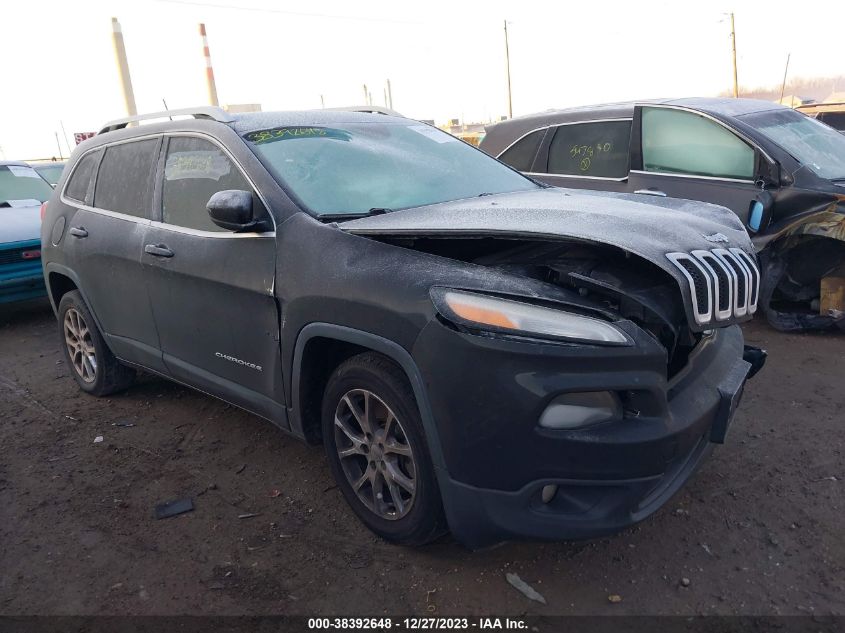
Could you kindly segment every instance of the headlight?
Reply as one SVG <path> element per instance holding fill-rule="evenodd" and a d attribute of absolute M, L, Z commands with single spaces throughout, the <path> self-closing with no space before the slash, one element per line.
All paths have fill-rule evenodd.
<path fill-rule="evenodd" d="M 605 344 L 618 345 L 630 345 L 630 338 L 611 324 L 598 319 L 526 303 L 462 291 L 436 289 L 431 293 L 436 307 L 447 318 L 456 322 L 487 330 Z"/>

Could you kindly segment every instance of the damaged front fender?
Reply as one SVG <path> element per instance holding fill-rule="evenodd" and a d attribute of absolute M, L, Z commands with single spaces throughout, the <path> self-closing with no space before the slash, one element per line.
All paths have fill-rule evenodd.
<path fill-rule="evenodd" d="M 781 331 L 825 330 L 834 327 L 845 328 L 845 298 L 842 294 L 823 292 L 826 286 L 842 284 L 837 280 L 845 277 L 845 195 L 837 195 L 832 202 L 829 198 L 815 209 L 803 213 L 764 235 L 754 238 L 755 247 L 759 248 L 762 279 L 761 290 L 761 303 L 770 325 Z"/>

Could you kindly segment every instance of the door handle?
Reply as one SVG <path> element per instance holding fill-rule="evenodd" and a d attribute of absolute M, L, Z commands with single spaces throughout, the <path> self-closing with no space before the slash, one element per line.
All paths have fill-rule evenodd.
<path fill-rule="evenodd" d="M 169 258 L 174 256 L 174 252 L 166 246 L 162 244 L 155 245 L 149 244 L 144 247 L 145 253 L 158 257 L 162 257 Z"/>
<path fill-rule="evenodd" d="M 667 194 L 665 192 L 655 189 L 639 189 L 633 193 L 638 194 L 651 195 L 661 197 L 667 197 Z"/>
<path fill-rule="evenodd" d="M 71 227 L 68 232 L 73 236 L 77 238 L 84 238 L 88 236 L 88 231 L 83 227 Z"/>

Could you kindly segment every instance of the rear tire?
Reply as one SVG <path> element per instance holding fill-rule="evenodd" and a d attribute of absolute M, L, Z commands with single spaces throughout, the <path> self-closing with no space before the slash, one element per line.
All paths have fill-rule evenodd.
<path fill-rule="evenodd" d="M 63 295 L 58 307 L 58 327 L 66 361 L 69 366 L 71 374 L 83 391 L 96 396 L 105 396 L 129 387 L 134 380 L 136 371 L 121 364 L 110 351 L 98 329 L 95 322 L 80 293 L 75 290 Z"/>
<path fill-rule="evenodd" d="M 377 353 L 364 353 L 346 360 L 332 374 L 325 389 L 322 407 L 322 431 L 330 468 L 344 497 L 360 520 L 374 533 L 393 543 L 415 546 L 431 542 L 447 531 L 441 499 L 418 407 L 405 374 L 391 361 Z"/>

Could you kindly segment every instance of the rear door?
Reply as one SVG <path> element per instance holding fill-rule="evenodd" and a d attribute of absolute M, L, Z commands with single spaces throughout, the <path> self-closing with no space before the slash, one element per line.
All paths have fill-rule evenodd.
<path fill-rule="evenodd" d="M 761 188 L 758 180 L 761 162 L 767 160 L 753 144 L 722 123 L 697 112 L 666 106 L 638 106 L 635 111 L 632 164 L 629 189 L 643 193 L 710 202 L 724 206 L 735 212 L 743 222 L 747 223 L 752 205 Z"/>
<path fill-rule="evenodd" d="M 69 219 L 64 249 L 70 266 L 78 275 L 82 292 L 97 320 L 110 349 L 121 359 L 143 365 L 158 371 L 163 370 L 157 334 L 144 284 L 140 262 L 144 236 L 150 220 L 155 169 L 161 141 L 159 136 L 113 144 L 88 153 L 78 160 L 62 194 L 62 202 L 76 209 Z"/>
<path fill-rule="evenodd" d="M 156 195 L 156 217 L 146 231 L 141 255 L 152 307 L 168 372 L 176 379 L 278 421 L 283 399 L 279 355 L 279 318 L 274 293 L 275 233 L 232 233 L 213 224 L 205 207 L 212 194 L 224 190 L 253 191 L 253 205 L 267 212 L 251 183 L 222 146 L 206 135 L 168 135 L 158 171 Z"/>

